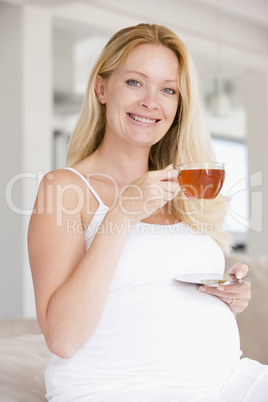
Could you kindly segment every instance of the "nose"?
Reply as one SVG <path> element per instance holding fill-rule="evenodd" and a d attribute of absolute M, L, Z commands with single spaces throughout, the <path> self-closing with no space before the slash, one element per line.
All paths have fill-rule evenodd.
<path fill-rule="evenodd" d="M 139 104 L 141 106 L 149 110 L 155 110 L 159 108 L 159 105 L 157 99 L 157 95 L 154 93 L 150 91 L 147 91 L 143 93 L 143 97 L 140 99 Z"/>

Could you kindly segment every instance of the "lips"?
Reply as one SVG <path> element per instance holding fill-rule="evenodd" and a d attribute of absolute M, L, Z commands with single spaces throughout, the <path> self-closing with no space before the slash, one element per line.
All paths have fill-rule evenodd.
<path fill-rule="evenodd" d="M 135 114 L 129 113 L 127 114 L 134 120 L 142 123 L 149 124 L 153 124 L 159 121 L 159 119 L 151 119 L 143 117 L 140 116 Z"/>

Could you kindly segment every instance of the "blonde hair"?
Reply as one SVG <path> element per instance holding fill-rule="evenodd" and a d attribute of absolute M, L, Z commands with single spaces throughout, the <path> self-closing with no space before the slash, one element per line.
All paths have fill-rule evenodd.
<path fill-rule="evenodd" d="M 148 164 L 150 170 L 162 169 L 172 163 L 174 165 L 186 162 L 210 162 L 215 160 L 212 149 L 210 137 L 204 125 L 197 75 L 192 58 L 185 44 L 168 28 L 159 25 L 142 23 L 135 26 L 122 29 L 113 35 L 104 48 L 91 74 L 80 117 L 71 139 L 67 157 L 67 165 L 73 165 L 93 153 L 101 143 L 105 133 L 106 115 L 106 107 L 98 101 L 94 87 L 97 74 L 107 79 L 118 66 L 136 46 L 143 44 L 153 44 L 165 46 L 173 51 L 179 60 L 179 74 L 178 78 L 179 92 L 179 99 L 177 112 L 173 123 L 164 137 L 151 147 Z M 219 196 L 214 200 L 190 201 L 181 193 L 171 202 L 172 212 L 186 223 L 195 227 L 198 232 L 207 233 L 211 230 L 210 234 L 227 253 L 231 239 L 222 229 L 226 206 L 225 198 Z"/>

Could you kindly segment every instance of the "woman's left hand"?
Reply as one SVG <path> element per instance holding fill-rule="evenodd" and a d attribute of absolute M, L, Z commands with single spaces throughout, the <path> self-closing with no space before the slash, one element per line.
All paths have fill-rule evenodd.
<path fill-rule="evenodd" d="M 221 285 L 217 287 L 202 286 L 198 289 L 203 292 L 217 296 L 221 300 L 227 304 L 234 314 L 244 311 L 248 304 L 251 297 L 251 293 L 250 289 L 251 285 L 250 283 L 242 283 L 227 285 Z M 228 270 L 227 274 L 233 274 L 239 279 L 243 279 L 247 274 L 248 270 L 248 266 L 240 263 L 236 263 Z"/>

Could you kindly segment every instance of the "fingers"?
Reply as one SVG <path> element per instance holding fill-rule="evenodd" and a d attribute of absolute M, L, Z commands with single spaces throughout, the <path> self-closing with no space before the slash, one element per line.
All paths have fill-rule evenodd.
<path fill-rule="evenodd" d="M 177 184 L 172 182 L 160 182 L 158 183 L 151 183 L 145 186 L 143 193 L 144 196 L 142 209 L 147 216 L 154 212 L 164 205 L 169 201 L 170 201 L 175 197 L 179 190 Z"/>
<path fill-rule="evenodd" d="M 243 284 L 231 285 L 223 285 L 216 287 L 201 286 L 199 289 L 200 291 L 220 297 L 224 298 L 228 301 L 229 300 L 230 301 L 234 298 L 241 298 L 245 297 L 249 299 L 250 297 L 250 290 L 251 284 L 249 283 L 241 283 Z"/>
<path fill-rule="evenodd" d="M 227 272 L 227 274 L 232 274 L 236 276 L 236 278 L 240 279 L 244 278 L 247 274 L 249 269 L 247 265 L 239 263 L 235 263 Z"/>
<path fill-rule="evenodd" d="M 159 183 L 160 189 L 160 194 L 162 190 L 164 197 L 168 197 L 168 201 L 169 200 L 175 197 L 178 193 L 180 189 L 180 187 L 176 182 L 170 181 L 164 181 Z M 149 186 L 150 188 L 150 185 Z"/>
<path fill-rule="evenodd" d="M 217 297 L 228 305 L 228 306 L 234 313 L 238 313 L 243 311 L 247 307 L 251 297 L 251 291 L 250 293 L 251 283 L 242 283 L 240 284 L 219 286 L 216 288 L 212 287 L 202 286 L 198 289 L 201 291 L 213 295 Z"/>
<path fill-rule="evenodd" d="M 250 283 L 239 283 L 237 284 L 225 285 L 221 285 L 216 288 L 219 291 L 224 292 L 229 298 L 234 297 L 250 289 L 251 285 Z"/>
<path fill-rule="evenodd" d="M 153 171 L 148 171 L 146 175 L 152 179 L 154 181 L 159 181 L 157 180 L 166 181 L 164 180 L 174 181 L 176 180 L 178 184 L 177 177 L 178 179 L 178 171 L 175 169 L 173 169 L 172 164 L 164 169 Z"/>
<path fill-rule="evenodd" d="M 245 309 L 248 305 L 251 297 L 250 288 L 251 287 L 247 287 L 242 293 L 237 293 L 232 295 L 235 297 L 231 297 L 231 293 L 228 294 L 228 298 L 224 297 L 220 297 L 222 301 L 224 301 L 228 306 L 234 313 L 238 313 L 244 311 Z"/>
<path fill-rule="evenodd" d="M 129 215 L 133 218 L 139 220 L 144 219 L 165 205 L 169 201 L 170 201 L 178 194 L 180 187 L 177 180 L 178 172 L 170 165 L 165 169 L 154 171 L 150 171 L 141 177 L 135 180 L 124 188 L 121 191 L 116 204 L 125 215 Z"/>
<path fill-rule="evenodd" d="M 177 195 L 180 190 L 180 187 L 177 180 L 178 174 L 177 170 L 173 169 L 172 165 L 170 165 L 164 169 L 156 171 L 147 172 L 147 176 L 150 177 L 150 183 L 145 188 L 153 188 L 157 191 L 158 186 L 158 193 L 165 202 L 169 201 L 173 199 Z"/>

